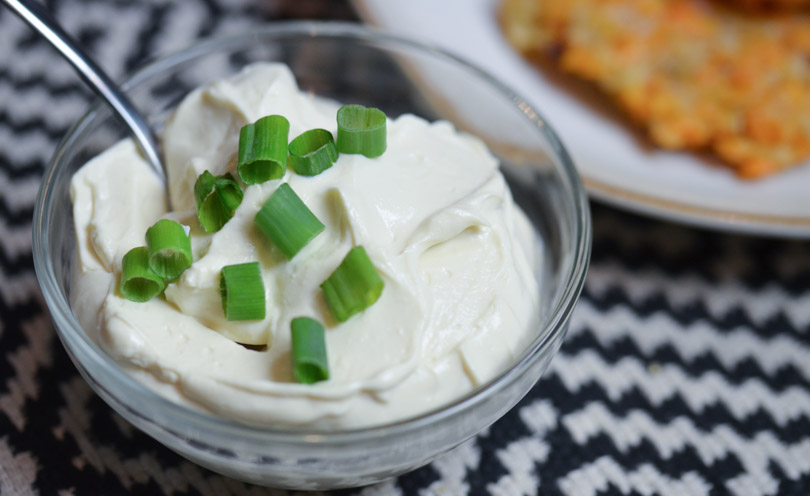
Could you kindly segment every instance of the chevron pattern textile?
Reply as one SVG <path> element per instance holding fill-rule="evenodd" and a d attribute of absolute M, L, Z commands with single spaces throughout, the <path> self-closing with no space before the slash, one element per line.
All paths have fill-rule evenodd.
<path fill-rule="evenodd" d="M 333 494 L 367 496 L 408 495 L 736 495 L 810 495 L 810 246 L 805 242 L 770 240 L 691 229 L 627 214 L 594 204 L 593 264 L 566 340 L 547 373 L 518 406 L 484 432 L 419 470 L 371 487 L 339 491 Z M 31 220 L 35 198 L 44 167 L 59 140 L 92 99 L 70 67 L 20 20 L 0 7 L 0 495 L 288 495 L 223 477 L 186 461 L 125 422 L 89 389 L 70 361 L 55 334 L 35 278 L 31 250 Z M 183 48 L 200 37 L 225 34 L 273 20 L 291 18 L 358 20 L 348 1 L 198 0 L 129 2 L 124 0 L 47 0 L 46 4 L 112 76 L 119 78 L 148 59 Z"/>

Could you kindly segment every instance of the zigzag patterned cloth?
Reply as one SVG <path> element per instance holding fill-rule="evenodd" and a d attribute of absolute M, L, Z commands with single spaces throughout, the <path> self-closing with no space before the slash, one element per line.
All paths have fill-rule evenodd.
<path fill-rule="evenodd" d="M 810 495 L 810 252 L 806 243 L 757 239 L 705 232 L 640 218 L 595 205 L 593 262 L 580 305 L 574 315 L 567 340 L 546 375 L 517 407 L 485 432 L 420 470 L 372 487 L 339 492 L 346 495 L 459 494 L 526 495 L 660 494 L 665 495 Z M 77 373 L 55 336 L 34 276 L 30 233 L 34 199 L 44 167 L 58 140 L 91 100 L 89 94 L 68 66 L 20 20 L 0 8 L 0 493 L 4 495 L 170 494 L 235 495 L 284 494 L 222 477 L 184 460 L 123 421 L 94 394 Z M 297 17 L 357 20 L 348 3 L 325 0 L 289 2 L 234 0 L 167 1 L 52 0 L 46 4 L 112 75 L 123 75 L 149 57 L 181 48 L 200 37 L 222 34 L 275 19 Z"/>

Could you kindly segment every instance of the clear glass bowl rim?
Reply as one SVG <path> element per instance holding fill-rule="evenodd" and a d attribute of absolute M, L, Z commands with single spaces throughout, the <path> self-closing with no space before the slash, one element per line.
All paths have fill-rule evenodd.
<path fill-rule="evenodd" d="M 236 34 L 205 39 L 196 42 L 191 46 L 148 63 L 130 75 L 121 85 L 124 90 L 136 87 L 144 81 L 172 66 L 206 53 L 233 46 L 241 46 L 252 37 L 277 40 L 307 37 L 347 39 L 397 45 L 407 49 L 430 52 L 432 56 L 462 65 L 472 73 L 486 81 L 514 103 L 539 129 L 551 145 L 561 165 L 561 180 L 569 189 L 574 212 L 570 249 L 574 256 L 564 269 L 560 279 L 566 285 L 557 304 L 550 310 L 552 317 L 520 358 L 511 366 L 490 382 L 449 404 L 414 417 L 386 424 L 363 428 L 337 431 L 308 429 L 297 430 L 250 426 L 191 409 L 167 399 L 136 381 L 90 339 L 78 323 L 65 296 L 61 293 L 49 252 L 45 214 L 53 194 L 52 180 L 65 152 L 83 137 L 83 131 L 104 104 L 96 100 L 59 143 L 47 167 L 38 192 L 33 219 L 32 244 L 36 274 L 57 331 L 66 346 L 76 355 L 89 357 L 92 363 L 82 362 L 82 366 L 107 375 L 120 388 L 110 394 L 129 399 L 124 403 L 141 405 L 141 411 L 159 410 L 172 419 L 172 425 L 204 432 L 213 430 L 222 435 L 251 443 L 293 443 L 312 442 L 315 435 L 320 445 L 338 445 L 344 443 L 378 439 L 382 436 L 403 436 L 468 409 L 517 379 L 533 361 L 539 359 L 545 347 L 553 345 L 558 334 L 563 333 L 584 284 L 590 257 L 591 235 L 590 215 L 584 187 L 567 152 L 554 131 L 535 108 L 507 86 L 472 63 L 435 46 L 390 34 L 368 26 L 353 23 L 324 21 L 276 21 Z"/>

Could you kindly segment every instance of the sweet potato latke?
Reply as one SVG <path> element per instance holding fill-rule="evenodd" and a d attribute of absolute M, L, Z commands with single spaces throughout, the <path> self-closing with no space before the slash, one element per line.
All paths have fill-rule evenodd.
<path fill-rule="evenodd" d="M 501 19 L 509 41 L 527 57 L 550 57 L 564 71 L 596 84 L 639 124 L 656 144 L 669 149 L 711 150 L 743 177 L 755 179 L 795 166 L 810 156 L 810 13 L 797 11 L 753 12 L 733 9 L 733 2 L 716 3 L 708 0 L 503 0 Z"/>

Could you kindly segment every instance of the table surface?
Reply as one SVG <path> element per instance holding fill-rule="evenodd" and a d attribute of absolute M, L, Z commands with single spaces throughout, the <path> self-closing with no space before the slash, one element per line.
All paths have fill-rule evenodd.
<path fill-rule="evenodd" d="M 485 432 L 422 469 L 372 487 L 339 492 L 365 495 L 430 494 L 531 494 L 810 495 L 810 251 L 807 243 L 752 238 L 698 230 L 631 215 L 593 204 L 593 259 L 584 292 L 561 350 L 544 377 L 518 406 Z M 285 494 L 222 477 L 188 462 L 127 424 L 93 393 L 78 374 L 57 339 L 36 282 L 31 253 L 31 220 L 35 196 L 44 167 L 56 144 L 91 99 L 70 68 L 17 18 L 0 9 L 0 494 Z M 59 0 L 45 2 L 111 74 L 121 76 L 147 59 L 181 48 L 200 37 L 227 33 L 275 19 L 302 18 L 358 19 L 344 1 L 302 0 L 293 2 L 236 0 L 164 1 Z"/>

